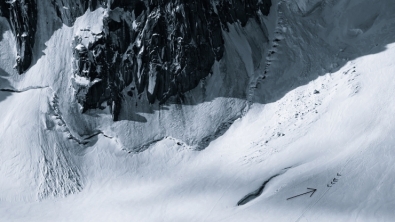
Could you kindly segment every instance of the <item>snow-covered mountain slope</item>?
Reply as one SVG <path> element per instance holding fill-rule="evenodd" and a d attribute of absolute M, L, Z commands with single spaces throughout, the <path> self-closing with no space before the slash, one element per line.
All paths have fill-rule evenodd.
<path fill-rule="evenodd" d="M 24 75 L 18 76 L 12 73 L 14 39 L 9 29 L 5 28 L 1 39 L 0 100 L 0 221 L 392 221 L 395 216 L 395 166 L 394 162 L 395 150 L 395 101 L 393 97 L 395 89 L 395 5 L 393 1 L 354 0 L 340 1 L 299 0 L 275 2 L 268 17 L 262 19 L 268 30 L 258 29 L 257 24 L 250 20 L 244 28 L 237 24 L 229 26 L 229 32 L 223 32 L 225 43 L 224 58 L 213 65 L 213 74 L 201 83 L 203 87 L 187 92 L 187 104 L 168 104 L 164 110 L 154 110 L 149 113 L 137 112 L 141 121 L 134 119 L 113 122 L 108 110 L 101 111 L 95 110 L 82 115 L 73 103 L 73 95 L 70 86 L 72 49 L 67 43 L 81 28 L 98 26 L 104 9 L 89 11 L 77 19 L 73 27 L 62 26 L 45 42 L 44 53 Z M 196 150 L 197 138 L 208 138 L 207 147 L 201 151 Z M 264 40 L 265 48 L 258 44 L 264 37 L 266 31 L 270 42 Z M 308 192 L 309 187 L 317 190 L 292 199 L 288 198 Z M 146 143 L 140 152 L 127 152 Z M 193 103 L 203 92 L 204 102 Z M 6 20 L 0 19 L 3 28 L 7 26 Z M 36 31 L 45 37 L 44 30 L 40 29 Z M 37 23 L 43 25 L 46 21 L 42 18 Z"/>

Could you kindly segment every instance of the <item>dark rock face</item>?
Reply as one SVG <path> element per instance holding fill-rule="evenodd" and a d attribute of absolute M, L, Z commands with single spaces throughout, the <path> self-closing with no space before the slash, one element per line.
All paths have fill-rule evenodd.
<path fill-rule="evenodd" d="M 100 33 L 93 33 L 94 41 L 84 45 L 83 39 L 77 36 L 72 43 L 74 52 L 73 71 L 74 77 L 83 81 L 74 81 L 73 86 L 76 92 L 76 99 L 82 106 L 84 111 L 94 108 L 101 108 L 103 103 L 107 103 L 111 108 L 113 119 L 117 121 L 123 98 L 122 91 L 126 89 L 129 96 L 145 96 L 150 103 L 158 102 L 165 103 L 170 97 L 175 96 L 182 100 L 184 93 L 196 87 L 200 80 L 208 76 L 215 61 L 219 61 L 222 57 L 224 52 L 224 42 L 222 31 L 228 31 L 228 24 L 239 22 L 243 27 L 252 18 L 259 22 L 259 14 L 268 15 L 271 7 L 271 0 L 123 0 L 51 0 L 54 10 L 61 21 L 68 26 L 72 26 L 78 16 L 84 14 L 87 9 L 93 10 L 99 7 L 108 8 L 108 15 L 104 19 L 104 30 Z M 36 0 L 16 0 L 11 3 L 0 2 L 1 15 L 8 18 L 17 40 L 18 59 L 16 67 L 19 73 L 26 71 L 31 63 L 37 17 Z"/>
<path fill-rule="evenodd" d="M 259 22 L 258 16 L 258 12 L 266 16 L 269 14 L 271 6 L 271 0 L 256 1 L 252 0 L 233 0 L 229 1 L 224 0 L 216 2 L 216 6 L 221 22 L 223 25 L 224 30 L 228 30 L 226 23 L 233 23 L 239 21 L 243 27 L 247 22 L 251 18 L 255 18 Z"/>
<path fill-rule="evenodd" d="M 6 17 L 9 21 L 11 27 L 16 39 L 17 56 L 16 65 L 15 67 L 20 74 L 27 70 L 31 64 L 32 56 L 32 51 L 34 44 L 35 35 L 37 22 L 37 11 L 36 4 L 35 0 L 17 0 L 8 2 L 2 0 L 0 4 L 1 8 L 1 16 Z"/>
<path fill-rule="evenodd" d="M 104 19 L 105 30 L 101 33 L 96 33 L 96 41 L 86 46 L 81 45 L 82 39 L 75 38 L 73 46 L 74 50 L 74 76 L 79 76 L 88 79 L 92 84 L 82 84 L 74 83 L 77 100 L 83 107 L 83 111 L 92 108 L 99 108 L 104 101 L 111 107 L 114 121 L 116 120 L 122 103 L 122 92 L 125 88 L 130 86 L 127 95 L 132 96 L 140 96 L 144 93 L 151 104 L 157 101 L 163 103 L 172 96 L 178 96 L 182 101 L 183 93 L 196 87 L 200 80 L 208 76 L 215 61 L 222 58 L 224 51 L 224 42 L 221 29 L 228 30 L 227 23 L 239 22 L 244 26 L 250 18 L 258 18 L 258 13 L 268 15 L 272 1 L 249 1 L 239 0 L 214 2 L 209 0 L 190 1 L 184 0 L 140 1 L 125 1 L 117 0 L 110 7 L 109 16 Z"/>
<path fill-rule="evenodd" d="M 7 18 L 9 18 L 9 5 L 10 4 L 6 3 L 6 1 L 0 1 L 0 16 Z"/>
<path fill-rule="evenodd" d="M 57 15 L 65 25 L 70 26 L 74 24 L 76 18 L 84 14 L 85 13 L 87 9 L 94 10 L 98 8 L 99 7 L 106 7 L 107 1 L 105 0 L 51 0 L 51 2 L 55 9 Z"/>
<path fill-rule="evenodd" d="M 35 36 L 37 25 L 37 0 L 16 0 L 12 1 L 0 0 L 0 16 L 7 18 L 9 22 L 16 39 L 17 45 L 17 58 L 15 67 L 19 74 L 21 74 L 27 70 L 30 66 L 32 61 L 34 42 L 35 44 Z M 93 10 L 101 6 L 105 6 L 105 0 L 51 0 L 51 1 L 58 16 L 65 25 L 72 26 L 76 17 L 81 16 L 89 8 Z"/>

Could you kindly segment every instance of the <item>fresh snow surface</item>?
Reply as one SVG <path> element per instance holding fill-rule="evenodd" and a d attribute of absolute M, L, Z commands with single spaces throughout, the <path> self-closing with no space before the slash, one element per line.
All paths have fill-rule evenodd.
<path fill-rule="evenodd" d="M 261 19 L 267 24 L 270 46 L 259 77 L 254 75 L 253 48 L 243 47 L 248 44 L 243 32 L 254 31 L 252 23 L 243 29 L 236 24 L 225 37 L 227 44 L 236 44 L 234 57 L 242 60 L 245 66 L 243 73 L 251 78 L 254 86 L 249 92 L 250 108 L 223 135 L 212 141 L 206 149 L 198 151 L 179 138 L 168 136 L 153 143 L 141 153 L 127 153 L 118 137 L 134 137 L 133 130 L 117 131 L 118 136 L 108 135 L 119 123 L 101 127 L 108 130 L 93 136 L 87 135 L 83 138 L 74 138 L 75 132 L 66 125 L 74 113 L 64 113 L 61 107 L 70 101 L 64 101 L 71 75 L 69 62 L 71 55 L 69 42 L 75 33 L 91 24 L 94 19 L 103 15 L 103 11 L 88 12 L 77 21 L 74 27 L 60 27 L 46 43 L 45 53 L 24 76 L 15 77 L 10 70 L 12 55 L 14 41 L 9 31 L 4 31 L 0 42 L 1 52 L 0 86 L 4 89 L 15 88 L 15 92 L 0 91 L 0 221 L 393 221 L 395 217 L 395 77 L 395 1 L 352 0 L 342 1 L 300 0 L 275 2 L 270 17 Z M 270 177 L 261 194 L 243 205 L 236 204 L 247 195 L 259 189 Z M 313 195 L 308 194 L 288 200 L 292 196 L 308 192 L 307 188 L 318 189 Z M 221 104 L 222 98 L 217 98 L 207 104 Z M 85 145 L 78 144 L 85 139 L 89 142 Z M 65 48 L 63 54 L 56 47 Z M 262 81 L 263 71 L 268 73 Z"/>

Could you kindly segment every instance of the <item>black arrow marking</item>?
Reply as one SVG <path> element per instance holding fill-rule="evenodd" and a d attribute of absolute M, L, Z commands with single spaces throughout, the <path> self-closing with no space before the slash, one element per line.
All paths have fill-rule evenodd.
<path fill-rule="evenodd" d="M 311 188 L 306 188 L 310 190 L 310 191 L 297 195 L 286 199 L 287 200 L 288 200 L 301 196 L 306 194 L 311 193 L 310 197 L 315 193 L 317 189 Z"/>

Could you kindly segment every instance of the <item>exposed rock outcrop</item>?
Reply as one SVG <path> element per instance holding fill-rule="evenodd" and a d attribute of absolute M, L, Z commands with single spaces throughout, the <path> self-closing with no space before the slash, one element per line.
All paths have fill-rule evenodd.
<path fill-rule="evenodd" d="M 7 18 L 9 22 L 16 39 L 17 58 L 15 67 L 20 74 L 21 74 L 28 69 L 31 63 L 32 59 L 32 55 L 35 38 L 35 35 L 37 23 L 37 6 L 35 0 L 14 0 L 12 1 L 1 1 L 0 5 L 1 9 L 1 15 Z"/>
<path fill-rule="evenodd" d="M 8 3 L 5 1 L 0 1 L 0 16 L 7 18 L 9 18 L 9 3 Z"/>
<path fill-rule="evenodd" d="M 215 61 L 219 61 L 224 56 L 224 44 L 223 31 L 229 31 L 228 24 L 239 22 L 244 27 L 249 19 L 255 19 L 259 23 L 259 16 L 269 14 L 272 0 L 137 0 L 133 1 L 119 0 L 51 0 L 50 5 L 54 6 L 54 12 L 65 25 L 72 26 L 77 18 L 83 14 L 87 9 L 93 10 L 99 7 L 106 8 L 108 14 L 104 17 L 102 33 L 91 33 L 94 40 L 84 44 L 81 37 L 77 36 L 72 43 L 74 52 L 73 71 L 74 80 L 73 84 L 77 101 L 82 105 L 84 111 L 94 108 L 101 108 L 105 102 L 111 109 L 114 121 L 118 119 L 118 114 L 120 110 L 125 88 L 129 96 L 145 96 L 150 103 L 158 102 L 165 103 L 170 97 L 175 96 L 181 101 L 184 93 L 196 87 L 200 80 L 208 76 Z M 15 0 L 1 3 L 1 15 L 7 17 L 10 23 L 17 40 L 17 54 L 16 68 L 20 74 L 28 69 L 32 60 L 32 50 L 34 43 L 37 19 L 37 0 Z"/>
<path fill-rule="evenodd" d="M 173 96 L 177 96 L 182 101 L 183 93 L 196 87 L 200 80 L 208 76 L 215 61 L 221 59 L 225 50 L 222 30 L 228 31 L 227 25 L 239 21 L 243 27 L 251 17 L 258 19 L 259 14 L 268 15 L 272 1 L 246 1 L 242 0 L 222 1 L 201 0 L 197 1 L 177 0 L 161 1 L 114 1 L 109 7 L 108 15 L 104 20 L 104 29 L 102 33 L 92 33 L 95 37 L 95 41 L 86 45 L 82 45 L 82 39 L 77 37 L 74 41 L 74 85 L 78 102 L 83 106 L 83 111 L 92 108 L 100 108 L 104 101 L 111 107 L 114 121 L 116 120 L 122 103 L 122 91 L 129 86 L 128 96 L 140 96 L 144 93 L 151 104 L 157 101 L 163 103 Z"/>
<path fill-rule="evenodd" d="M 94 10 L 98 8 L 99 7 L 106 7 L 107 3 L 107 0 L 51 0 L 51 2 L 55 9 L 57 15 L 65 25 L 70 26 L 74 24 L 76 18 L 82 15 L 86 12 L 87 9 Z"/>
<path fill-rule="evenodd" d="M 33 49 L 35 42 L 35 36 L 37 25 L 37 0 L 2 0 L 0 3 L 0 16 L 4 17 L 8 20 L 16 39 L 17 56 L 15 68 L 20 75 L 27 70 L 31 65 L 33 54 Z M 84 13 L 88 8 L 93 10 L 99 7 L 105 7 L 107 0 L 51 0 L 57 15 L 63 23 L 69 26 L 72 26 L 76 18 Z"/>

